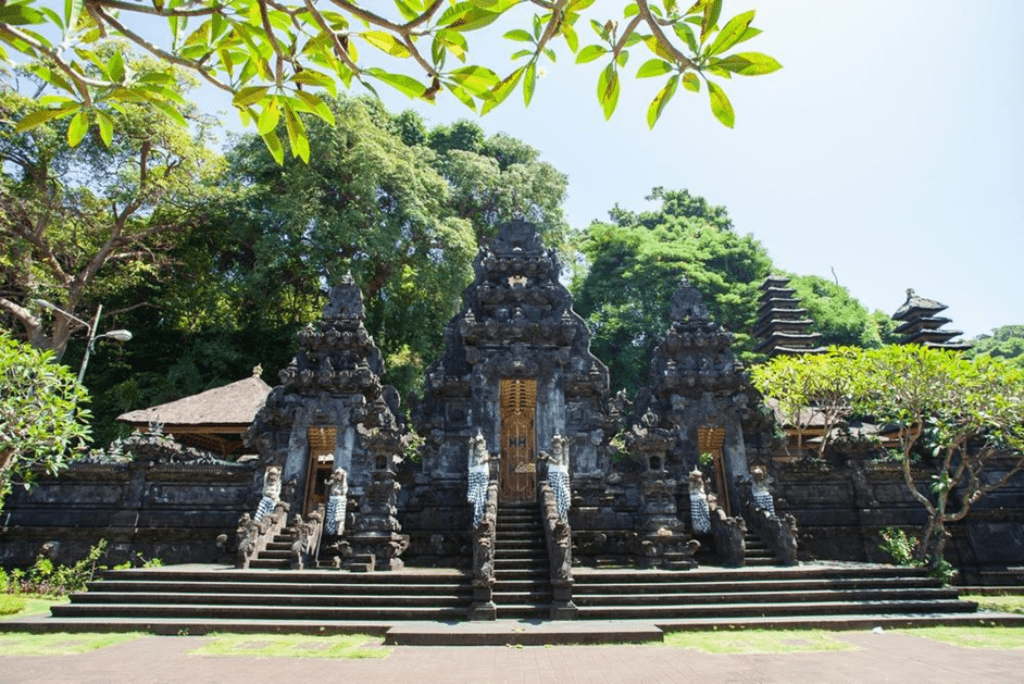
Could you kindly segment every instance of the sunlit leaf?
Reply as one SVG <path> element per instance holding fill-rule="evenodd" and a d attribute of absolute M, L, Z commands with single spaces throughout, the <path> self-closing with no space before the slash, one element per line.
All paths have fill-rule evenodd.
<path fill-rule="evenodd" d="M 112 143 L 113 132 L 114 124 L 113 120 L 109 115 L 102 111 L 96 109 L 95 114 L 95 119 L 98 126 L 101 138 L 105 146 L 109 147 Z"/>
<path fill-rule="evenodd" d="M 734 111 L 730 102 L 725 93 L 718 85 L 711 81 L 707 81 L 710 97 L 710 103 L 713 114 L 722 124 L 729 128 L 733 128 L 735 120 Z"/>
<path fill-rule="evenodd" d="M 80 143 L 88 129 L 88 122 L 87 113 L 83 111 L 79 111 L 72 119 L 68 128 L 67 135 L 67 139 L 69 146 L 74 147 Z"/>
<path fill-rule="evenodd" d="M 576 63 L 579 64 L 592 61 L 607 53 L 607 49 L 598 45 L 590 45 L 579 51 L 576 57 Z"/>
<path fill-rule="evenodd" d="M 647 122 L 651 130 L 653 128 L 660 117 L 665 107 L 675 93 L 678 85 L 679 76 L 676 74 L 669 78 L 665 86 L 659 92 L 649 106 L 647 114 Z"/>

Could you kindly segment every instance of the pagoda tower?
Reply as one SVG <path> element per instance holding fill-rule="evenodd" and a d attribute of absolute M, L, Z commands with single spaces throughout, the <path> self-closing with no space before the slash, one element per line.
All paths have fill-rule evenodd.
<path fill-rule="evenodd" d="M 901 335 L 900 344 L 918 344 L 932 348 L 960 351 L 970 349 L 973 345 L 963 341 L 949 341 L 960 335 L 963 331 L 942 329 L 942 327 L 950 323 L 952 319 L 937 316 L 948 307 L 939 302 L 918 296 L 912 288 L 907 290 L 907 298 L 904 304 L 893 314 L 892 319 L 900 323 L 894 332 Z"/>
<path fill-rule="evenodd" d="M 761 292 L 758 319 L 754 326 L 753 335 L 763 340 L 753 350 L 773 357 L 779 355 L 790 355 L 823 353 L 826 349 L 820 345 L 821 334 L 806 332 L 814 322 L 806 316 L 807 310 L 800 307 L 801 302 L 795 295 L 795 289 L 788 287 L 789 279 L 779 275 L 769 275 L 760 286 Z"/>

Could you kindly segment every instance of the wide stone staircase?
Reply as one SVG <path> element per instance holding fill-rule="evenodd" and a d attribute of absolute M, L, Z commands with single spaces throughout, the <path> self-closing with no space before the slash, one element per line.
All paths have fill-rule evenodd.
<path fill-rule="evenodd" d="M 387 623 L 406 620 L 464 620 L 472 597 L 471 576 L 467 573 L 443 570 L 376 573 L 355 573 L 317 570 L 303 571 L 257 569 L 197 571 L 146 569 L 103 572 L 102 580 L 89 583 L 87 592 L 72 594 L 70 604 L 52 606 L 53 617 L 98 622 L 112 619 L 202 621 L 248 621 L 279 623 L 283 621 L 313 622 L 327 625 L 337 622 Z"/>
<path fill-rule="evenodd" d="M 976 603 L 960 600 L 956 589 L 945 587 L 922 570 L 884 566 L 862 566 L 851 564 L 786 568 L 700 569 L 688 572 L 579 570 L 575 573 L 574 600 L 579 610 L 579 619 L 643 619 L 657 622 L 686 620 L 719 621 L 725 624 L 736 618 L 772 618 L 972 613 L 977 609 Z"/>
<path fill-rule="evenodd" d="M 494 565 L 496 582 L 493 591 L 493 600 L 496 606 L 498 619 L 548 619 L 552 597 L 550 578 L 550 565 L 538 506 L 534 503 L 524 504 L 500 504 L 497 514 L 497 521 Z"/>

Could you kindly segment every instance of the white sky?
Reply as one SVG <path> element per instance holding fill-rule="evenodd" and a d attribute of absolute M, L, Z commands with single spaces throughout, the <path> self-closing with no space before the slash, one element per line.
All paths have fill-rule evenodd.
<path fill-rule="evenodd" d="M 1019 286 L 1024 227 L 1024 0 L 982 0 L 970 3 L 936 0 L 726 0 L 724 18 L 755 7 L 762 34 L 742 47 L 776 56 L 785 69 L 768 76 L 734 79 L 723 84 L 737 112 L 735 130 L 724 129 L 711 115 L 706 96 L 679 90 L 652 133 L 645 123 L 646 108 L 661 80 L 625 81 L 617 113 L 606 123 L 596 101 L 596 80 L 603 61 L 576 66 L 564 48 L 526 110 L 518 93 L 480 121 L 489 133 L 504 131 L 540 149 L 544 158 L 570 177 L 567 217 L 577 229 L 606 216 L 612 205 L 641 210 L 652 187 L 685 188 L 727 208 L 739 233 L 751 233 L 766 246 L 779 269 L 837 279 L 869 308 L 892 313 L 904 302 L 906 287 L 947 304 L 952 326 L 971 337 L 1005 324 L 1024 324 L 1024 301 Z M 507 73 L 505 58 L 519 45 L 495 40 L 492 33 L 468 37 L 478 61 Z M 450 96 L 433 105 L 414 105 L 434 125 L 474 116 Z M 609 17 L 620 11 L 624 0 L 598 0 L 595 16 Z M 413 106 L 407 98 L 379 87 L 388 107 L 395 110 Z M 637 46 L 626 70 L 632 74 L 649 56 Z M 579 25 L 582 46 L 596 41 L 588 26 Z"/>

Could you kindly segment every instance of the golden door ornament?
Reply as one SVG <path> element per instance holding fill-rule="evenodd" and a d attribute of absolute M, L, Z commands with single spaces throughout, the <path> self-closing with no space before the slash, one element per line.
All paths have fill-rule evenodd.
<path fill-rule="evenodd" d="M 536 397 L 536 379 L 501 379 L 500 384 L 501 433 L 500 500 L 512 502 L 530 502 L 535 500 L 536 494 L 535 425 Z"/>

